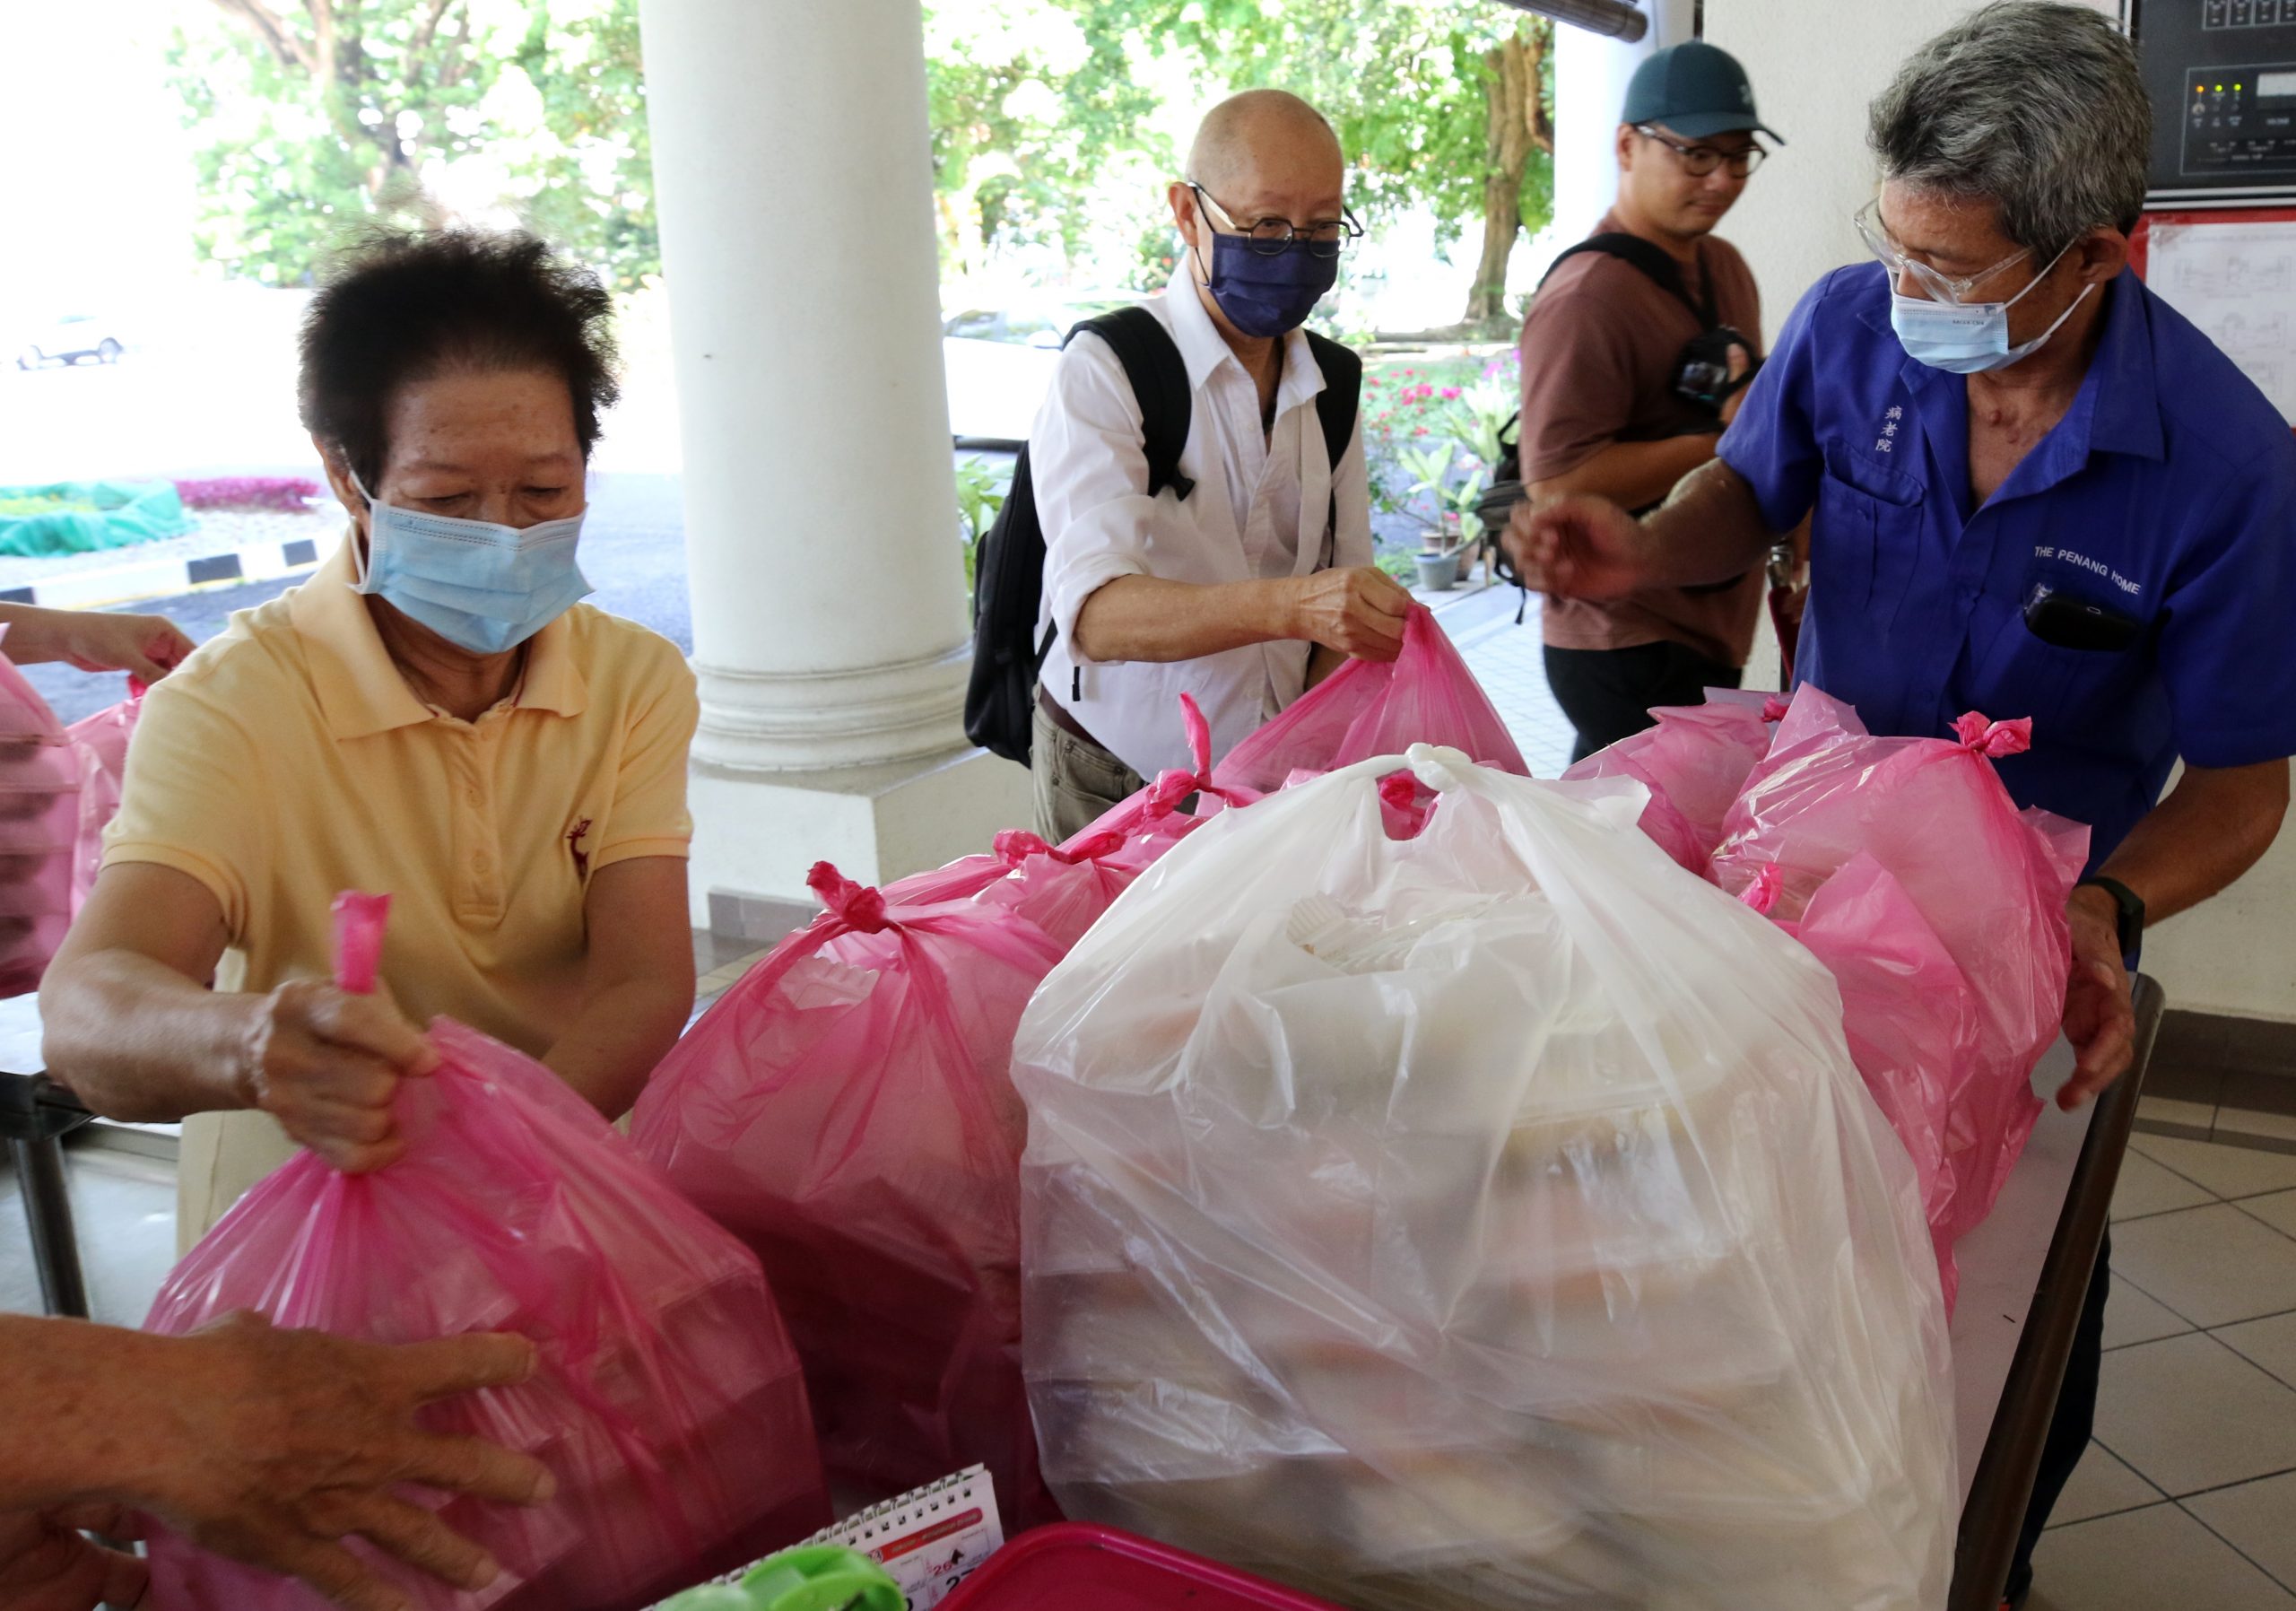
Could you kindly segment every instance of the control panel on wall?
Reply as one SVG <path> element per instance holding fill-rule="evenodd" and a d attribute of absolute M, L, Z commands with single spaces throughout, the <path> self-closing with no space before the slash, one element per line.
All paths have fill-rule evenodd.
<path fill-rule="evenodd" d="M 2150 189 L 2155 200 L 2273 201 L 2296 195 L 2296 0 L 2142 0 L 2133 22 L 2144 78 L 2153 103 L 2155 129 Z"/>

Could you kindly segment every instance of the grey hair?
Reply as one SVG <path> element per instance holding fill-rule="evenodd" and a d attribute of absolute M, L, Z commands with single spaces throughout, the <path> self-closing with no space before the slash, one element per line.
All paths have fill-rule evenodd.
<path fill-rule="evenodd" d="M 1869 109 L 1868 141 L 1885 178 L 1919 189 L 1996 202 L 2004 234 L 2040 258 L 2058 252 L 2093 227 L 2133 228 L 2144 203 L 2152 132 L 2151 109 L 2132 45 L 2103 15 L 2085 6 L 2042 0 L 1996 0 L 1936 36 L 1913 54 Z"/>

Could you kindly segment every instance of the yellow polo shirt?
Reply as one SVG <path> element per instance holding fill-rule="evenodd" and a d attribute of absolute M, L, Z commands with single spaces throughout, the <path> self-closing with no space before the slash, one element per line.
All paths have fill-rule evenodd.
<path fill-rule="evenodd" d="M 106 837 L 104 865 L 152 862 L 196 877 L 220 903 L 230 938 L 215 988 L 263 992 L 288 980 L 332 974 L 330 902 L 344 889 L 393 895 L 381 975 L 416 1023 L 446 1014 L 538 1056 L 578 1011 L 587 948 L 583 901 L 597 869 L 629 858 L 688 855 L 687 753 L 699 713 L 693 677 L 675 647 L 647 628 L 579 604 L 533 638 L 520 687 L 474 724 L 423 703 L 396 670 L 357 593 L 346 544 L 305 583 L 231 621 L 148 695 L 132 742 L 120 809 Z M 294 1148 L 268 1114 L 238 1111 L 196 1115 L 185 1123 L 179 1190 L 179 1240 L 187 1246 Z"/>

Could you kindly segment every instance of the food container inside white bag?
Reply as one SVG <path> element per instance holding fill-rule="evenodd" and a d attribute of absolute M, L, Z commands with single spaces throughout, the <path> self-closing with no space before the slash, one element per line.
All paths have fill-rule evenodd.
<path fill-rule="evenodd" d="M 1850 1064 L 1832 981 L 1803 949 L 1738 902 L 1678 868 L 1635 826 L 1648 796 L 1636 782 L 1536 783 L 1422 747 L 1303 784 L 1208 823 L 1143 875 L 1045 982 L 1018 1034 L 1014 1078 L 1031 1111 L 1024 1177 L 1025 1363 L 1045 1471 L 1068 1515 L 1127 1526 L 1365 1608 L 1692 1607 L 1716 1611 L 1929 1611 L 1944 1599 L 1956 1506 L 1944 1316 L 1912 1169 Z M 1438 800 L 1418 838 L 1387 837 L 1377 782 L 1407 763 Z"/>

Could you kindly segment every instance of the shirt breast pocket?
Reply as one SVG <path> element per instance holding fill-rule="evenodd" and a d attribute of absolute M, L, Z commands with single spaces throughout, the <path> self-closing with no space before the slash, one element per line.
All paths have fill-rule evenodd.
<path fill-rule="evenodd" d="M 2039 581 L 2063 585 L 2063 575 L 2036 563 L 2028 568 L 2023 587 L 2015 600 L 1987 601 L 1997 620 L 1987 649 L 1978 659 L 1977 708 L 1997 719 L 2030 716 L 2036 721 L 2036 741 L 2077 745 L 2085 734 L 2119 729 L 2125 723 L 2150 672 L 2155 622 L 2130 614 L 2127 640 L 2118 647 L 2083 647 L 2049 640 L 2029 625 L 2023 608 Z"/>
<path fill-rule="evenodd" d="M 1887 628 L 1903 597 L 1919 543 L 1924 494 L 1919 481 L 1834 440 L 1825 445 L 1822 477 L 1813 524 L 1812 585 L 1833 605 L 1874 614 L 1875 624 Z"/>

